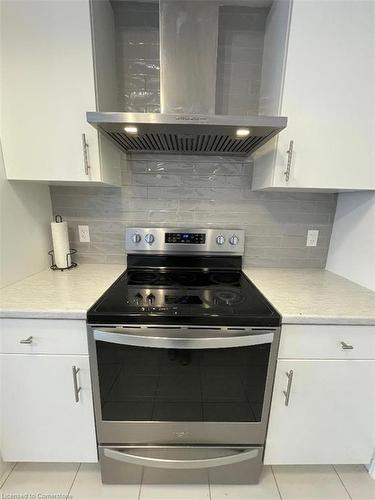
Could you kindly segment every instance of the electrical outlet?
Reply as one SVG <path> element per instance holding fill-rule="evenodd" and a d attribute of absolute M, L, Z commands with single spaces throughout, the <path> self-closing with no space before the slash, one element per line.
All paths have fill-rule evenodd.
<path fill-rule="evenodd" d="M 88 225 L 78 225 L 79 241 L 82 242 L 90 242 L 90 238 L 89 227 Z"/>
<path fill-rule="evenodd" d="M 307 235 L 306 246 L 311 246 L 309 247 L 316 246 L 317 246 L 318 238 L 319 234 L 319 230 L 308 230 Z"/>

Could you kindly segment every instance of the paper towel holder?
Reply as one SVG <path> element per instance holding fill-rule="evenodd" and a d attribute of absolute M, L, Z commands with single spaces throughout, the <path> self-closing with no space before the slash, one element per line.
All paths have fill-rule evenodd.
<path fill-rule="evenodd" d="M 69 257 L 77 253 L 77 249 L 70 249 L 70 250 L 66 255 L 66 259 L 67 267 L 62 268 L 57 266 L 55 262 L 54 255 L 54 251 L 52 250 L 47 253 L 51 256 L 51 264 L 50 269 L 55 270 L 60 270 L 62 271 L 71 269 L 75 267 L 77 267 L 77 263 L 76 263 L 71 260 L 71 264 L 69 266 Z"/>

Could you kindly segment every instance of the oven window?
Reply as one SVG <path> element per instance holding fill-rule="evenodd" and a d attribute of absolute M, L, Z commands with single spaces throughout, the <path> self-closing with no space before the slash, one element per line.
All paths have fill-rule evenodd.
<path fill-rule="evenodd" d="M 245 422 L 257 422 L 261 421 L 270 350 L 270 344 L 245 347 L 194 350 L 150 348 L 127 346 L 96 341 L 102 416 L 103 420 L 110 421 L 118 420 L 126 421 Z"/>

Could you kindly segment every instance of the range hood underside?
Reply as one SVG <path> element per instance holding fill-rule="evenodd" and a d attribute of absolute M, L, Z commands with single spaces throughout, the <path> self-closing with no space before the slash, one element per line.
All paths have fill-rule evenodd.
<path fill-rule="evenodd" d="M 86 114 L 88 121 L 121 149 L 125 153 L 201 154 L 212 155 L 248 156 L 287 126 L 287 119 L 283 117 L 268 117 L 262 116 L 244 117 L 217 115 L 170 115 L 155 113 L 110 113 L 90 112 Z M 249 129 L 249 135 L 240 138 L 236 137 L 236 133 L 239 128 Z M 130 133 L 123 130 L 128 124 L 137 127 L 137 133 Z"/>

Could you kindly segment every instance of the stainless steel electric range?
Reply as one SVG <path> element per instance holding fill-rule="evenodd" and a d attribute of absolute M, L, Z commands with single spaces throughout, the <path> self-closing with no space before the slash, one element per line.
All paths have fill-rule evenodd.
<path fill-rule="evenodd" d="M 261 470 L 280 329 L 280 316 L 242 272 L 242 257 L 244 249 L 244 234 L 243 230 L 144 228 L 129 228 L 126 233 L 128 268 L 88 312 L 88 336 L 100 462 L 103 483 L 195 483 L 253 483 L 258 481 Z"/>

